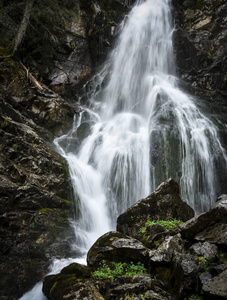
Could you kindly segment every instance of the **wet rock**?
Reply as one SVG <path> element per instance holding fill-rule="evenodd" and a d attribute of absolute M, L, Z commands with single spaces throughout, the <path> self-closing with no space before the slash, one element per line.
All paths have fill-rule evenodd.
<path fill-rule="evenodd" d="M 137 240 L 118 232 L 108 232 L 99 238 L 90 249 L 87 255 L 87 260 L 88 266 L 94 266 L 98 267 L 101 261 L 104 260 L 108 263 L 113 261 L 118 262 L 129 262 L 127 263 L 134 262 L 140 262 L 147 266 L 149 253 L 147 248 L 143 244 Z"/>
<path fill-rule="evenodd" d="M 199 243 L 193 244 L 190 248 L 191 252 L 200 256 L 201 256 L 205 257 L 208 261 L 213 262 L 217 261 L 218 259 L 218 249 L 216 245 L 208 243 L 209 242 L 203 242 L 205 243 L 200 242 Z"/>
<path fill-rule="evenodd" d="M 222 299 L 227 299 L 227 284 L 226 286 L 227 278 L 227 270 L 225 270 L 217 276 L 205 282 L 202 287 L 202 290 L 204 294 L 205 299 L 215 299 L 213 300 Z"/>
<path fill-rule="evenodd" d="M 135 276 L 127 278 L 123 278 L 119 280 L 120 284 L 110 289 L 109 293 L 108 294 L 108 299 L 110 299 L 120 297 L 128 295 L 143 293 L 152 288 L 152 280 L 150 276 L 148 275 L 142 275 L 138 276 Z"/>
<path fill-rule="evenodd" d="M 172 284 L 176 292 L 180 297 L 180 298 L 184 299 L 183 297 L 188 293 L 193 293 L 197 291 L 198 283 L 199 282 L 198 273 L 200 271 L 202 271 L 202 265 L 201 267 L 195 257 L 189 254 L 181 254 L 176 256 L 172 263 L 172 279 L 171 277 Z"/>
<path fill-rule="evenodd" d="M 212 226 L 210 226 L 195 236 L 195 239 L 201 241 L 207 241 L 213 243 L 215 243 L 221 245 L 227 245 L 227 224 L 216 224 Z"/>
<path fill-rule="evenodd" d="M 226 32 L 225 19 L 227 8 L 226 1 L 222 0 L 208 1 L 209 0 L 193 1 L 186 1 L 182 2 L 177 0 L 173 0 L 172 2 L 176 25 L 176 30 L 174 34 L 174 45 L 178 70 L 181 77 L 190 84 L 195 93 L 203 98 L 206 97 L 211 102 L 215 101 L 224 103 L 226 107 L 226 79 L 222 77 L 223 72 L 226 73 L 223 67 L 223 63 L 227 60 L 226 51 L 226 45 L 224 41 L 226 38 Z"/>
<path fill-rule="evenodd" d="M 184 241 L 181 239 L 180 234 L 178 234 L 174 236 L 169 236 L 165 238 L 164 242 L 160 245 L 154 253 L 154 255 L 151 255 L 150 262 L 152 264 L 160 262 L 171 262 L 174 257 L 180 253 L 182 253 L 184 245 Z"/>
<path fill-rule="evenodd" d="M 227 213 L 227 199 L 226 195 L 222 195 L 218 200 L 210 209 L 207 213 L 203 213 L 194 217 L 186 222 L 180 226 L 180 231 L 183 238 L 190 239 L 194 238 L 196 235 L 196 239 L 201 240 L 205 240 L 210 242 L 214 242 L 219 240 L 219 243 L 226 243 L 226 230 L 225 232 Z M 211 237 L 205 237 L 207 231 L 210 231 Z M 221 228 L 220 234 L 219 236 L 218 232 Z M 215 229 L 217 225 L 219 228 Z M 204 230 L 204 236 L 202 233 Z M 216 233 L 216 238 L 215 236 Z"/>
<path fill-rule="evenodd" d="M 69 126 L 72 111 L 67 104 L 63 104 L 63 99 L 47 89 L 41 94 L 29 89 L 23 92 L 20 97 L 12 96 L 8 93 L 0 96 L 1 113 L 0 118 L 0 197 L 0 246 L 1 251 L 0 262 L 0 276 L 5 279 L 0 283 L 1 294 L 10 299 L 18 298 L 43 277 L 46 272 L 53 254 L 57 257 L 65 257 L 71 253 L 69 240 L 64 239 L 73 235 L 68 219 L 71 204 L 70 199 L 71 189 L 68 179 L 68 170 L 66 162 L 51 148 L 49 143 L 50 137 L 63 132 L 63 128 Z M 32 111 L 35 102 L 38 110 Z M 59 117 L 65 118 L 65 121 L 59 119 Z M 45 117 L 41 114 L 45 112 Z"/>
<path fill-rule="evenodd" d="M 153 220 L 169 220 L 173 218 L 185 221 L 193 217 L 194 213 L 193 209 L 185 202 L 182 201 L 179 195 L 179 189 L 178 185 L 176 181 L 172 179 L 169 179 L 163 183 L 152 193 L 148 197 L 137 202 L 117 218 L 117 230 L 125 234 L 137 237 L 139 230 L 145 223 L 148 219 Z"/>
<path fill-rule="evenodd" d="M 68 266 L 64 267 L 61 271 L 62 274 L 73 274 L 78 278 L 88 278 L 92 275 L 91 274 L 92 269 L 84 265 L 82 265 L 78 263 L 73 263 Z"/>

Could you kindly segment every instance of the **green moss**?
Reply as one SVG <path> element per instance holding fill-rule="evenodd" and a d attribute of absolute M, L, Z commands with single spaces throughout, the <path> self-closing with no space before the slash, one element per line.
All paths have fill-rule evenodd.
<path fill-rule="evenodd" d="M 40 212 L 48 212 L 52 210 L 49 208 L 43 208 L 38 211 Z"/>
<path fill-rule="evenodd" d="M 18 145 L 17 144 L 13 144 L 12 148 L 13 148 L 14 151 L 17 151 L 18 147 Z"/>
<path fill-rule="evenodd" d="M 159 225 L 163 226 L 166 230 L 168 230 L 176 228 L 179 225 L 184 223 L 180 220 L 175 219 L 165 220 L 157 220 L 159 221 L 152 220 L 152 221 L 148 219 L 145 224 L 145 226 L 140 228 L 140 233 L 143 234 L 146 232 L 148 227 L 154 225 Z"/>
<path fill-rule="evenodd" d="M 190 19 L 194 18 L 195 14 L 193 10 L 189 9 L 187 9 L 184 13 L 186 18 Z"/>
<path fill-rule="evenodd" d="M 9 121 L 8 117 L 5 117 L 3 122 L 1 124 L 1 128 L 3 129 L 7 127 L 9 123 Z"/>
<path fill-rule="evenodd" d="M 199 264 L 203 269 L 204 272 L 208 272 L 209 270 L 210 263 L 209 262 L 205 257 L 201 256 L 200 255 L 197 259 Z"/>
<path fill-rule="evenodd" d="M 56 282 L 55 282 L 50 290 L 50 298 L 53 299 L 61 299 L 60 297 L 66 293 L 68 289 L 70 289 L 75 283 L 77 279 L 76 277 L 72 275 L 73 276 L 67 276 L 66 274 L 65 278 L 66 276 L 65 280 L 63 277 L 63 279 Z"/>
<path fill-rule="evenodd" d="M 91 273 L 92 278 L 100 280 L 104 280 L 109 279 L 114 280 L 112 279 L 120 277 L 124 275 L 126 276 L 130 276 L 139 275 L 147 273 L 147 271 L 143 264 L 139 262 L 136 265 L 131 262 L 130 264 L 124 263 L 119 263 L 113 262 L 112 261 L 110 265 L 107 265 L 105 261 L 100 262 L 100 268 Z"/>

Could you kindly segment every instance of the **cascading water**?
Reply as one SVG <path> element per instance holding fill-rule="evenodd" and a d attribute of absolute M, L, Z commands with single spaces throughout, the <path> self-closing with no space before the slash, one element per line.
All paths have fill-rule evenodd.
<path fill-rule="evenodd" d="M 115 224 L 117 216 L 138 200 L 146 196 L 160 183 L 170 177 L 174 178 L 179 181 L 181 188 L 181 195 L 198 213 L 207 210 L 214 201 L 218 192 L 218 164 L 226 167 L 227 161 L 226 154 L 220 143 L 216 129 L 212 122 L 199 110 L 192 96 L 186 94 L 178 88 L 178 80 L 175 75 L 172 44 L 172 34 L 174 30 L 171 18 L 170 0 L 149 0 L 138 2 L 120 28 L 121 32 L 118 43 L 105 67 L 93 79 L 93 88 L 87 95 L 88 99 L 80 117 L 75 118 L 72 130 L 66 135 L 55 140 L 55 144 L 58 150 L 67 160 L 77 203 L 77 214 L 75 219 L 72 223 L 75 229 L 75 243 L 72 247 L 83 256 L 95 240 L 102 234 L 115 228 Z"/>

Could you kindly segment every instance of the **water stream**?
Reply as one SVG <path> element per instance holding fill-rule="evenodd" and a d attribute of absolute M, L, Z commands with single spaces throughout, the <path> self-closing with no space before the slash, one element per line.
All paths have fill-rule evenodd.
<path fill-rule="evenodd" d="M 170 0 L 148 0 L 138 2 L 129 15 L 120 26 L 121 33 L 117 45 L 106 64 L 98 74 L 85 86 L 86 94 L 86 105 L 82 106 L 82 113 L 75 118 L 73 126 L 69 133 L 59 138 L 54 141 L 56 148 L 68 162 L 71 179 L 77 203 L 77 214 L 71 225 L 75 228 L 75 242 L 72 246 L 80 255 L 79 259 L 83 260 L 89 248 L 99 236 L 108 231 L 116 229 L 116 220 L 117 216 L 138 200 L 145 197 L 163 181 L 171 176 L 180 182 L 181 197 L 191 205 L 197 213 L 205 211 L 214 203 L 219 192 L 219 166 L 224 165 L 226 170 L 227 158 L 224 150 L 221 145 L 216 127 L 199 109 L 194 98 L 183 91 L 178 87 L 178 79 L 175 73 L 172 44 L 173 22 L 171 15 Z M 41 299 L 35 291 L 36 298 L 32 298 L 31 294 L 26 298 L 27 293 L 22 299 Z M 57 272 L 57 268 L 52 266 L 52 272 Z M 81 105 L 85 102 L 81 98 Z"/>

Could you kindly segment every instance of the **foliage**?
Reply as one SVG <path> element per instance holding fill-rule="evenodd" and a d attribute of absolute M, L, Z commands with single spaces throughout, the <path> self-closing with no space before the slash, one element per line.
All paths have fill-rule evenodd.
<path fill-rule="evenodd" d="M 199 259 L 199 265 L 201 265 L 205 272 L 208 272 L 210 263 L 209 262 L 205 257 L 201 256 L 197 259 Z"/>
<path fill-rule="evenodd" d="M 145 226 L 140 228 L 140 233 L 143 234 L 144 234 L 149 226 L 155 225 L 159 225 L 163 226 L 166 230 L 174 229 L 175 228 L 179 225 L 183 223 L 181 220 L 174 219 L 166 220 L 157 220 L 159 221 L 152 220 L 152 221 L 148 219 L 145 224 Z"/>
<path fill-rule="evenodd" d="M 219 254 L 220 264 L 227 264 L 227 252 L 223 252 L 221 250 Z"/>
<path fill-rule="evenodd" d="M 107 265 L 105 261 L 100 262 L 100 266 L 97 270 L 92 273 L 92 278 L 100 280 L 109 279 L 114 280 L 112 279 L 117 278 L 123 276 L 123 275 L 128 276 L 132 276 L 146 273 L 147 271 L 143 264 L 139 262 L 135 265 L 132 261 L 130 264 L 124 263 L 118 262 L 120 263 L 115 262 L 111 262 L 111 264 Z"/>

